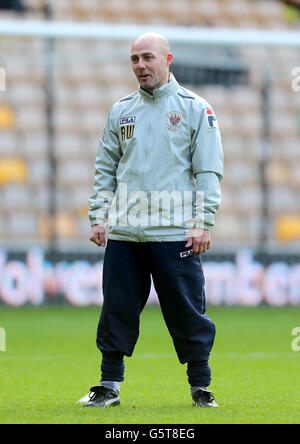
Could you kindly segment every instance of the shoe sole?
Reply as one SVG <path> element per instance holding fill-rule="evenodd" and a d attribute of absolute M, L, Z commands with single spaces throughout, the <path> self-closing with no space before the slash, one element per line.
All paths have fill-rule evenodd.
<path fill-rule="evenodd" d="M 118 400 L 112 400 L 107 402 L 106 405 L 102 405 L 90 404 L 91 405 L 87 404 L 82 407 L 94 407 L 99 408 L 114 407 L 120 405 L 120 399 L 116 399 Z"/>
<path fill-rule="evenodd" d="M 198 404 L 194 403 L 193 406 L 204 408 L 219 408 L 219 405 L 217 404 L 213 405 L 203 404 Z"/>

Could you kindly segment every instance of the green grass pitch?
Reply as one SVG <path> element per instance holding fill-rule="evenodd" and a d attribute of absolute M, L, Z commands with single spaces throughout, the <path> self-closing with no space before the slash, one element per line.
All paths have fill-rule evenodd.
<path fill-rule="evenodd" d="M 300 352 L 292 351 L 292 329 L 300 326 L 300 308 L 287 307 L 283 308 L 261 307 L 257 308 L 209 307 L 207 313 L 214 321 L 217 327 L 217 335 L 211 359 L 213 378 L 211 389 L 220 405 L 220 409 L 200 409 L 192 406 L 186 374 L 186 366 L 179 364 L 159 308 L 146 308 L 142 314 L 140 336 L 133 358 L 125 358 L 126 366 L 125 382 L 121 386 L 121 406 L 107 409 L 84 409 L 75 402 L 87 393 L 90 387 L 99 382 L 100 354 L 95 345 L 95 335 L 100 309 L 94 307 L 84 308 L 67 307 L 57 308 L 24 308 L 14 309 L 0 307 L 0 326 L 6 330 L 6 352 L 0 352 L 0 423 L 92 423 L 115 424 L 172 424 L 233 423 L 300 423 Z"/>

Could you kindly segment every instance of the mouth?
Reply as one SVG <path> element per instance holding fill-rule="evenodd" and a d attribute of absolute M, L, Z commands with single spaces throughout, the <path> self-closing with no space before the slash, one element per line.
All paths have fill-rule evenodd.
<path fill-rule="evenodd" d="M 149 74 L 140 74 L 139 76 L 139 80 L 140 78 L 143 82 L 144 81 L 151 77 Z"/>

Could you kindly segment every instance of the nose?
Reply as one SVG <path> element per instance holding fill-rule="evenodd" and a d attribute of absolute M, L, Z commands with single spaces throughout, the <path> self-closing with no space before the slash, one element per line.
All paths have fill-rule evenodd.
<path fill-rule="evenodd" d="M 145 64 L 143 58 L 139 58 L 138 62 L 136 67 L 139 69 L 143 69 L 145 68 Z"/>

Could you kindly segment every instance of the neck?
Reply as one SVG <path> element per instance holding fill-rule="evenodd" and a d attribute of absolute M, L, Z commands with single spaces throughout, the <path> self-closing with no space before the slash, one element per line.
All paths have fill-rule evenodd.
<path fill-rule="evenodd" d="M 155 90 L 160 88 L 167 83 L 169 83 L 170 79 L 170 75 L 168 72 L 168 75 L 165 81 L 160 84 L 159 85 L 154 87 L 155 88 L 148 88 L 150 89 L 144 88 L 142 88 L 144 91 L 153 96 L 153 94 Z"/>

